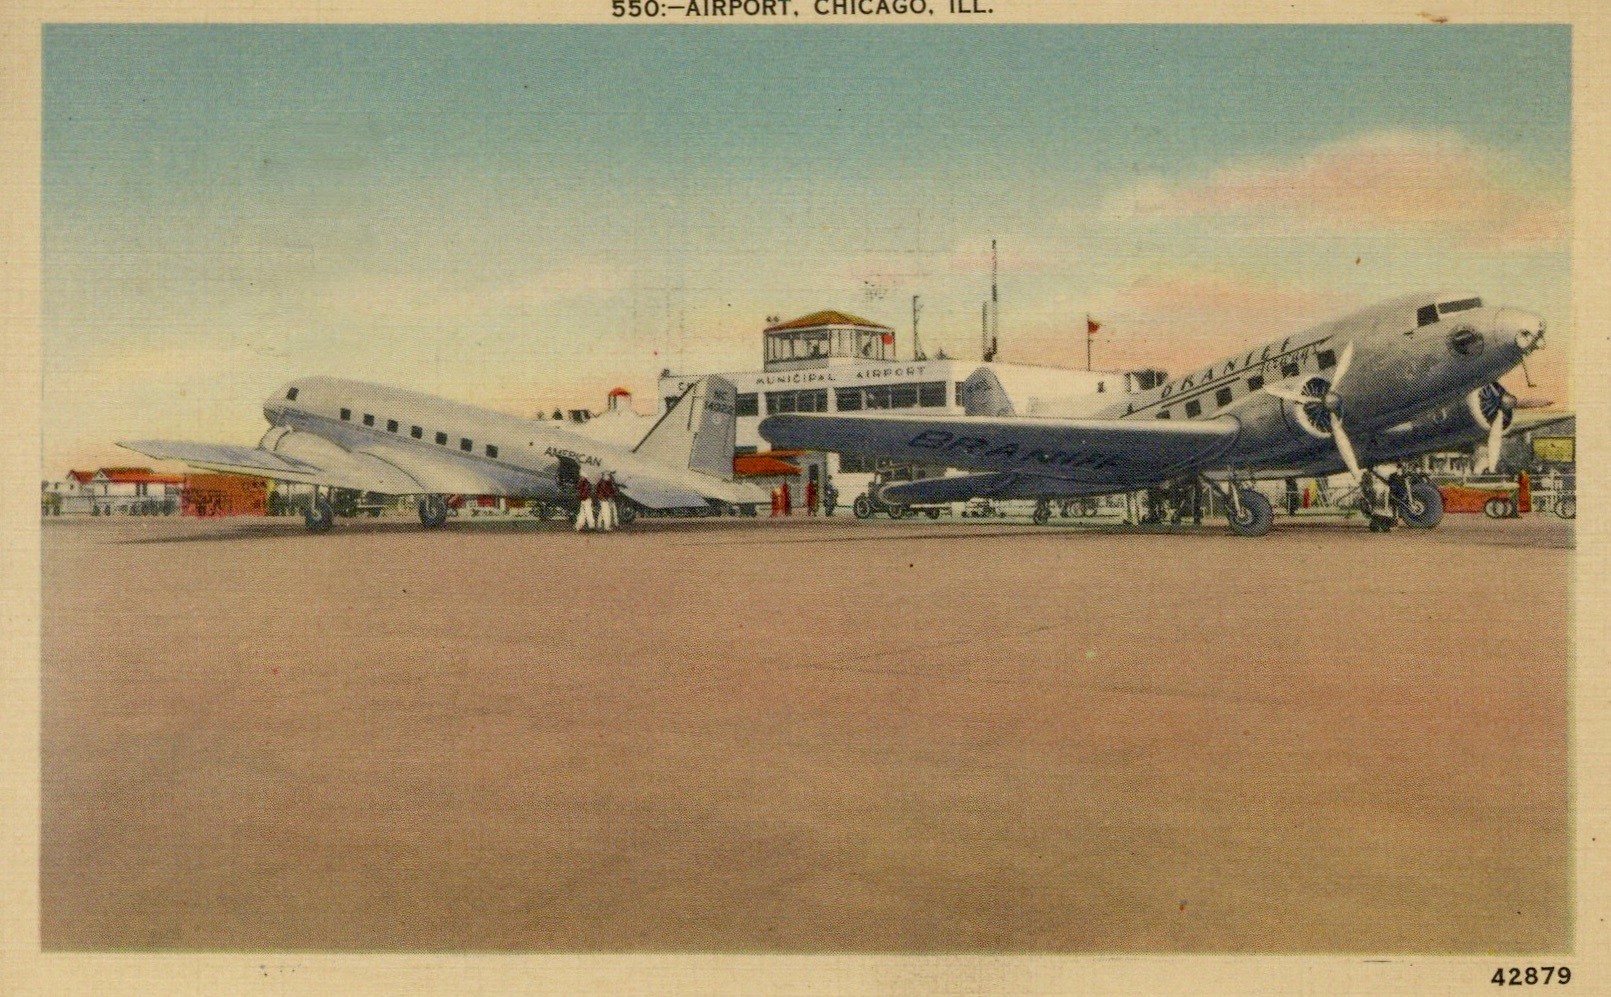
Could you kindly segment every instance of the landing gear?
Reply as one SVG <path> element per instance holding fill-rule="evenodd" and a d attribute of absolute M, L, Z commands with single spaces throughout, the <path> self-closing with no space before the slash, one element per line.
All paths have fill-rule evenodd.
<path fill-rule="evenodd" d="M 1405 525 L 1413 528 L 1430 529 L 1436 527 L 1441 521 L 1444 511 L 1442 496 L 1437 487 L 1428 481 L 1416 481 L 1409 486 L 1409 497 L 1407 503 L 1395 498 L 1395 502 L 1399 507 L 1399 515 Z"/>
<path fill-rule="evenodd" d="M 447 503 L 441 495 L 430 495 L 421 499 L 418 504 L 418 512 L 420 520 L 423 526 L 429 529 L 439 528 L 444 525 L 449 515 L 449 509 Z"/>
<path fill-rule="evenodd" d="M 335 514 L 331 503 L 318 497 L 316 493 L 305 514 L 305 523 L 308 530 L 315 533 L 321 533 L 329 531 L 333 526 Z"/>
<path fill-rule="evenodd" d="M 1229 524 L 1233 532 L 1241 536 L 1254 537 L 1263 536 L 1270 531 L 1273 521 L 1273 512 L 1271 504 L 1262 494 L 1251 488 L 1233 490 L 1234 501 L 1228 515 Z"/>

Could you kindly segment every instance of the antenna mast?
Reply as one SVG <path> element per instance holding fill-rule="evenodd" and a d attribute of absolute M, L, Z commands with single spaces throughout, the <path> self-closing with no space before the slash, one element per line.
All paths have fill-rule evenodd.
<path fill-rule="evenodd" d="M 985 344 L 981 354 L 984 362 L 993 362 L 999 348 L 999 299 L 997 279 L 998 268 L 997 241 L 992 238 L 991 285 L 991 297 L 986 309 L 985 331 L 981 333 Z"/>
<path fill-rule="evenodd" d="M 919 361 L 928 360 L 921 347 L 919 335 L 919 313 L 921 309 L 919 295 L 913 295 L 912 300 L 913 355 L 913 359 Z"/>

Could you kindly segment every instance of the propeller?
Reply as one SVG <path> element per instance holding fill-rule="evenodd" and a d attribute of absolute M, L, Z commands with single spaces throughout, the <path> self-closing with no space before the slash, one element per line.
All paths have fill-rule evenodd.
<path fill-rule="evenodd" d="M 1468 397 L 1468 406 L 1479 423 L 1487 425 L 1488 431 L 1485 456 L 1478 469 L 1480 473 L 1491 473 L 1496 469 L 1503 442 L 1504 431 L 1512 420 L 1517 401 L 1499 382 L 1493 382 L 1473 391 Z"/>
<path fill-rule="evenodd" d="M 1284 385 L 1268 385 L 1264 390 L 1273 396 L 1291 402 L 1299 408 L 1318 434 L 1331 436 L 1344 463 L 1357 486 L 1363 486 L 1364 475 L 1355 450 L 1344 426 L 1342 399 L 1338 391 L 1351 365 L 1355 347 L 1350 341 L 1343 349 L 1331 381 L 1318 377 L 1309 378 L 1299 389 Z"/>

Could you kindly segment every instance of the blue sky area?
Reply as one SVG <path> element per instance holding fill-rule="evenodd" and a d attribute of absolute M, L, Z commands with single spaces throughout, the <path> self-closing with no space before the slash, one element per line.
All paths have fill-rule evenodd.
<path fill-rule="evenodd" d="M 907 329 L 911 294 L 923 294 L 925 346 L 974 351 L 991 237 L 1001 241 L 1003 359 L 1082 362 L 1085 312 L 1104 321 L 1098 364 L 1185 366 L 1382 297 L 1423 288 L 1462 287 L 1546 313 L 1553 347 L 1535 372 L 1550 394 L 1567 394 L 1571 31 L 1562 26 L 1248 27 L 1091 26 L 688 28 L 609 26 L 487 27 L 51 26 L 45 30 L 44 191 L 47 465 L 126 460 L 113 438 L 172 435 L 248 441 L 261 429 L 259 402 L 280 380 L 317 371 L 383 380 L 528 414 L 545 405 L 599 403 L 610 385 L 627 384 L 647 408 L 657 372 L 753 367 L 765 318 L 836 306 Z"/>

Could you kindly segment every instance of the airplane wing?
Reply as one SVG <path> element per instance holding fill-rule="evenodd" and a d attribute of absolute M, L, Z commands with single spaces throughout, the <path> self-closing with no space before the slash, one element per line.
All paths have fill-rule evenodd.
<path fill-rule="evenodd" d="M 758 430 L 774 447 L 833 451 L 972 470 L 1026 475 L 1075 482 L 1087 487 L 1140 487 L 1210 465 L 1234 445 L 1241 426 L 1235 419 L 1187 420 L 937 416 L 859 413 L 855 414 L 795 414 L 771 416 L 763 421 Z"/>
<path fill-rule="evenodd" d="M 331 445 L 333 453 L 317 455 L 311 459 L 278 453 L 267 449 L 181 441 L 141 440 L 118 442 L 119 446 L 159 459 L 177 460 L 194 467 L 291 483 L 320 485 L 395 495 L 423 493 L 427 491 L 420 483 L 384 461 L 372 456 L 344 451 Z"/>
<path fill-rule="evenodd" d="M 459 459 L 456 454 L 390 445 L 382 440 L 358 450 L 347 450 L 331 441 L 310 433 L 271 429 L 257 448 L 227 445 L 154 440 L 120 442 L 119 445 L 154 458 L 178 460 L 195 467 L 293 483 L 336 487 L 389 495 L 450 494 L 528 496 L 553 492 L 553 483 L 530 473 L 488 463 Z"/>

